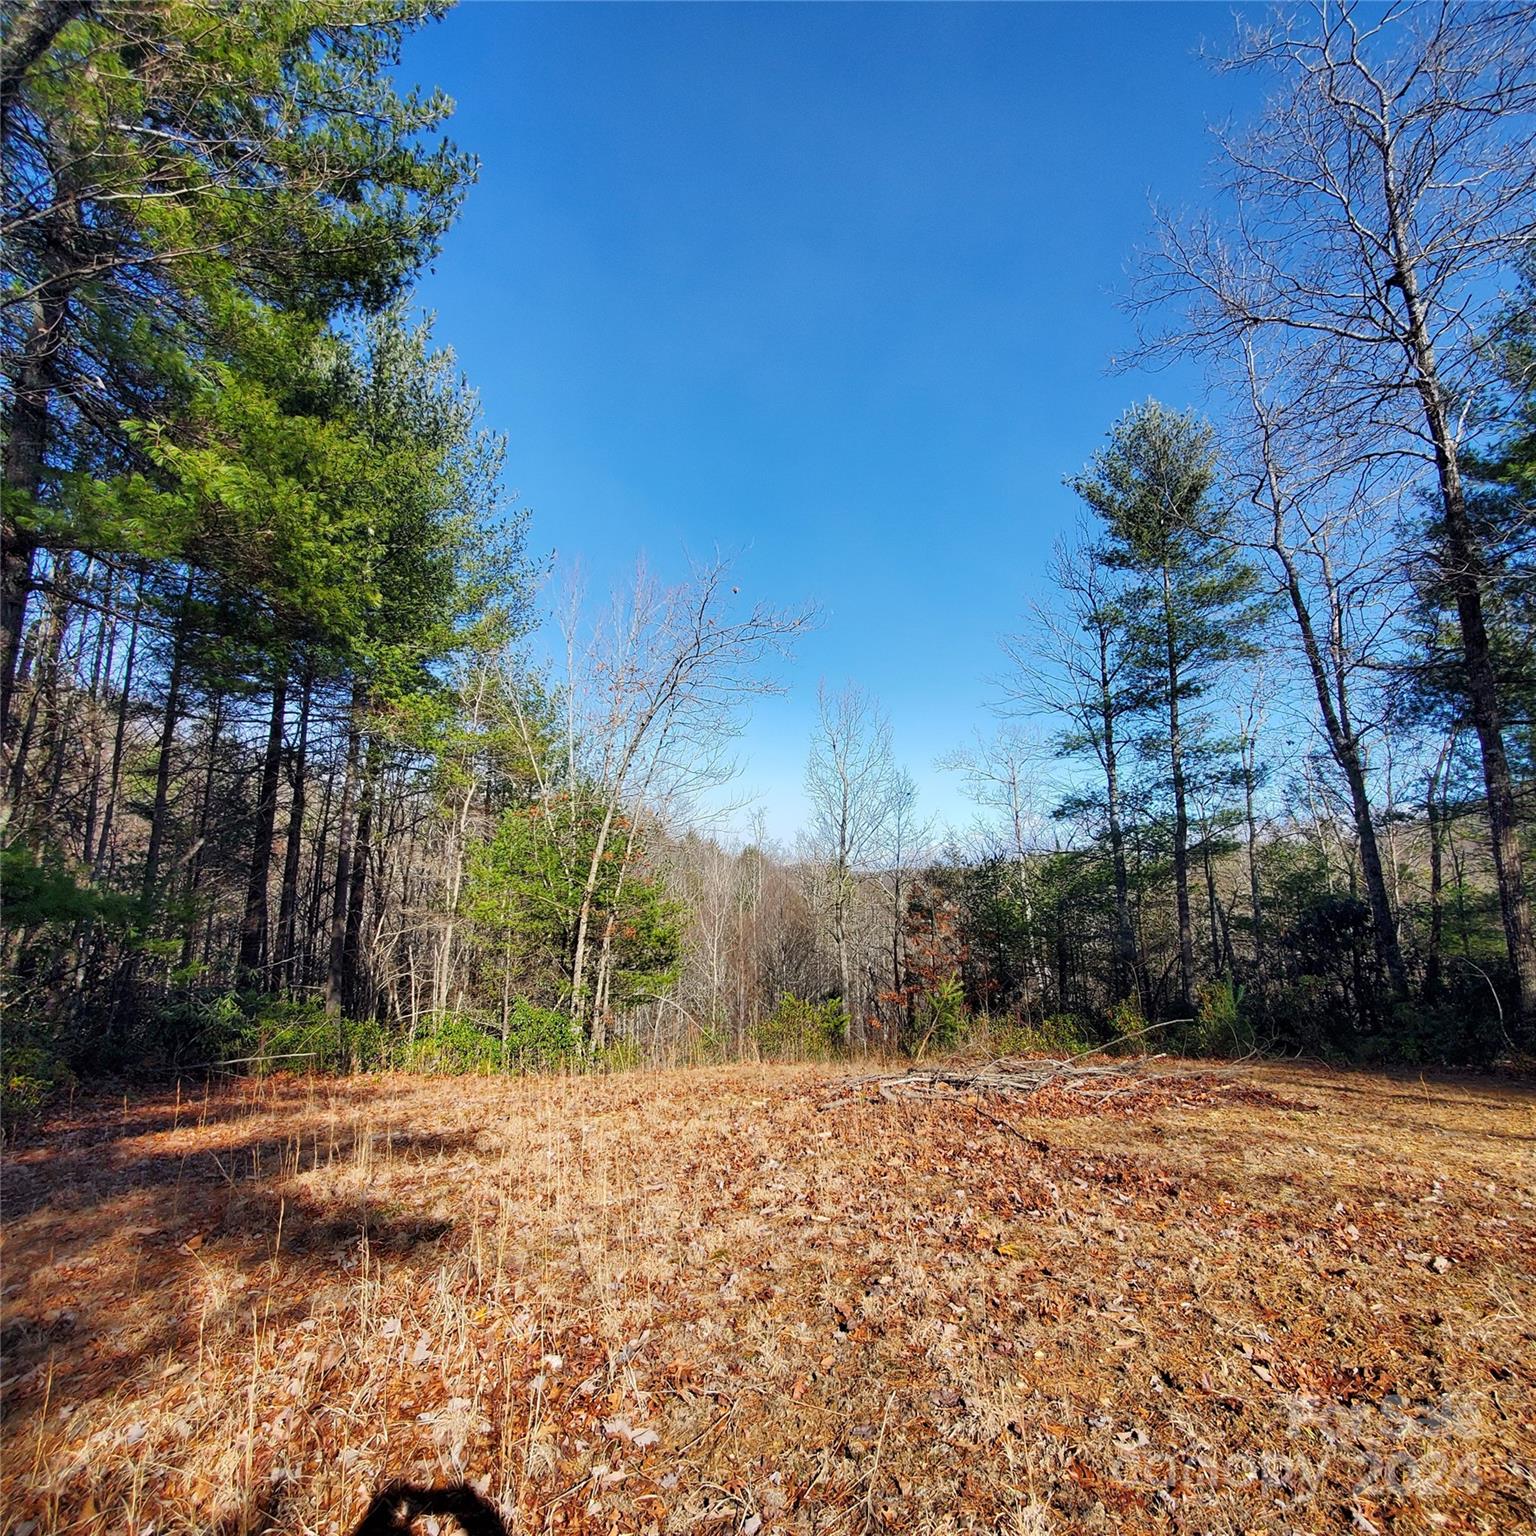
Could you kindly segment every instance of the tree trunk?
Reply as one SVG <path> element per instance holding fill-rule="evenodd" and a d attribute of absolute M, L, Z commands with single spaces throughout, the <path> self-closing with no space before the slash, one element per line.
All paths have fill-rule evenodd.
<path fill-rule="evenodd" d="M 302 685 L 297 738 L 292 761 L 291 792 L 285 844 L 279 912 L 276 961 L 278 979 L 291 991 L 297 979 L 295 933 L 298 912 L 299 888 L 307 783 L 307 742 L 313 690 L 313 667 L 306 665 Z"/>
<path fill-rule="evenodd" d="M 1106 788 L 1108 825 L 1115 899 L 1115 917 L 1116 1003 L 1134 994 L 1141 1012 L 1146 1012 L 1150 1001 L 1130 912 L 1129 884 L 1119 790 L 1118 747 L 1115 732 L 1116 707 L 1109 672 L 1108 638 L 1101 632 L 1099 640 L 1100 696 L 1101 727 Z"/>
<path fill-rule="evenodd" d="M 22 803 L 33 739 L 40 718 L 44 720 L 45 734 L 55 725 L 54 710 L 57 700 L 57 680 L 67 602 L 64 585 L 56 580 L 53 593 L 27 645 L 28 658 L 23 665 L 23 681 L 30 679 L 25 716 L 19 733 L 7 733 L 7 740 L 13 747 L 9 770 L 9 796 L 12 804 L 18 806 Z M 41 819 L 45 821 L 53 798 L 51 787 L 44 796 L 49 806 L 38 808 L 36 792 L 31 798 L 34 809 L 42 811 Z M 49 761 L 44 755 L 44 769 L 48 769 Z"/>
<path fill-rule="evenodd" d="M 99 881 L 106 870 L 111 843 L 111 834 L 119 792 L 139 635 L 142 600 L 142 585 L 136 593 L 125 660 L 108 777 L 108 782 L 99 836 L 92 859 L 92 878 Z"/>
<path fill-rule="evenodd" d="M 1442 988 L 1442 964 L 1444 925 L 1444 873 L 1445 831 L 1448 818 L 1446 801 L 1451 760 L 1454 754 L 1455 736 L 1453 732 L 1444 745 L 1429 780 L 1426 799 L 1426 818 L 1429 840 L 1430 884 L 1429 892 L 1430 916 L 1422 995 L 1431 1002 L 1438 997 Z"/>
<path fill-rule="evenodd" d="M 1173 859 L 1178 928 L 1181 1010 L 1187 1014 L 1192 1008 L 1195 969 L 1193 926 L 1189 889 L 1187 804 L 1179 707 L 1180 671 L 1178 660 L 1176 620 L 1173 609 L 1170 574 L 1165 565 L 1162 576 L 1168 693 L 1170 762 L 1174 803 Z"/>
<path fill-rule="evenodd" d="M 142 894 L 146 906 L 153 900 L 159 877 L 159 865 L 165 830 L 175 732 L 179 717 L 186 648 L 186 629 L 192 585 L 190 576 L 183 591 L 181 607 L 176 622 L 172 648 L 172 658 L 158 749 L 154 798 L 142 885 Z"/>
<path fill-rule="evenodd" d="M 237 974 L 240 985 L 266 988 L 270 981 L 264 968 L 267 950 L 270 879 L 286 711 L 288 669 L 285 655 L 275 676 L 252 843 L 245 902 L 241 926 Z"/>
<path fill-rule="evenodd" d="M 117 634 L 115 573 L 107 570 L 101 585 L 101 604 L 89 684 L 91 755 L 90 779 L 80 843 L 82 865 L 92 865 L 95 848 L 97 822 L 101 811 L 102 788 L 105 769 L 102 724 L 102 696 L 105 682 L 110 676 L 115 657 Z"/>
<path fill-rule="evenodd" d="M 1251 937 L 1254 980 L 1262 986 L 1264 953 L 1262 892 L 1258 857 L 1257 824 L 1255 811 L 1256 773 L 1256 751 L 1252 738 L 1245 736 L 1242 746 L 1242 762 L 1249 890 L 1251 913 Z"/>
<path fill-rule="evenodd" d="M 346 939 L 348 907 L 350 897 L 354 830 L 354 806 L 361 736 L 358 720 L 361 701 L 359 691 L 354 688 L 347 719 L 347 751 L 338 817 L 336 854 L 325 1000 L 325 1012 L 334 1018 L 341 1015 L 346 994 Z"/>
<path fill-rule="evenodd" d="M 1325 661 L 1294 558 L 1282 535 L 1280 502 L 1274 501 L 1275 529 L 1270 543 L 1285 572 L 1287 594 L 1298 628 L 1330 750 L 1346 780 L 1378 960 L 1385 971 L 1394 997 L 1400 1000 L 1407 995 L 1406 974 L 1382 866 L 1358 739 L 1348 714 L 1341 680 L 1339 700 L 1335 699 Z"/>
<path fill-rule="evenodd" d="M 65 307 L 61 298 L 49 296 L 38 300 L 11 379 L 11 404 L 3 452 L 3 481 L 7 501 L 26 505 L 35 502 L 41 489 L 49 429 L 49 395 L 53 382 L 53 359 L 62 331 Z M 38 547 L 35 537 L 7 513 L 0 523 L 0 734 L 4 734 L 9 721 L 27 602 L 32 588 L 34 556 Z"/>
<path fill-rule="evenodd" d="M 834 934 L 837 951 L 841 1000 L 847 1016 L 847 1037 L 850 1047 L 861 1047 L 865 1043 L 862 1020 L 858 1018 L 853 996 L 852 971 L 846 905 L 847 899 L 841 888 L 847 882 L 840 874 L 840 890 L 834 912 Z"/>
<path fill-rule="evenodd" d="M 204 861 L 203 852 L 209 829 L 218 753 L 224 721 L 224 693 L 216 690 L 211 697 L 208 740 L 199 805 L 196 843 L 189 867 L 186 889 L 187 913 L 181 959 L 181 964 L 184 969 L 192 964 L 197 934 L 195 899 L 200 886 Z"/>
<path fill-rule="evenodd" d="M 377 740 L 369 737 L 359 794 L 354 847 L 351 866 L 351 885 L 347 906 L 344 947 L 345 1003 L 350 1016 L 361 1017 L 362 934 L 373 840 L 373 828 L 378 781 L 380 752 Z"/>
<path fill-rule="evenodd" d="M 42 653 L 31 704 L 42 711 L 41 793 L 34 786 L 33 801 L 40 806 L 42 824 L 52 826 L 64 775 L 62 735 L 69 735 L 63 701 L 73 690 L 60 690 L 66 669 L 65 639 L 71 625 L 71 613 L 75 592 L 74 556 L 66 550 L 53 558 L 50 579 L 48 641 Z"/>
<path fill-rule="evenodd" d="M 33 0 L 32 4 L 12 13 L 6 49 L 0 61 L 0 138 L 9 126 L 9 111 L 26 75 L 53 43 L 62 29 L 75 17 L 87 10 L 87 0 Z"/>
<path fill-rule="evenodd" d="M 462 764 L 465 776 L 465 788 L 450 826 L 450 846 L 442 904 L 445 920 L 440 931 L 433 963 L 433 1011 L 440 1014 L 446 1011 L 455 949 L 460 900 L 463 890 L 468 829 L 479 785 L 472 751 L 466 753 Z M 481 668 L 477 673 L 469 723 L 469 739 L 473 739 L 478 732 L 488 684 L 488 674 Z M 568 801 L 573 818 L 575 814 L 575 798 L 573 794 Z M 573 994 L 572 1017 L 577 1018 Z"/>
<path fill-rule="evenodd" d="M 303 926 L 304 942 L 296 947 L 295 966 L 299 982 L 306 983 L 318 972 L 318 937 L 322 928 L 322 917 L 333 800 L 335 789 L 335 769 L 325 775 L 320 809 L 316 824 L 315 844 L 306 900 L 307 916 Z"/>
<path fill-rule="evenodd" d="M 1204 828 L 1202 835 L 1201 853 L 1208 905 L 1208 919 L 1213 969 L 1219 977 L 1223 970 L 1223 953 L 1220 904 L 1217 893 L 1213 862 L 1211 854 L 1209 828 Z"/>

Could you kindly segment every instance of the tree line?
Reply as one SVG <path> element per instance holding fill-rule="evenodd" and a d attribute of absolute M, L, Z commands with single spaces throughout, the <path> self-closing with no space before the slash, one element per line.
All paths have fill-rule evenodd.
<path fill-rule="evenodd" d="M 1191 1047 L 1286 1046 L 1468 1060 L 1531 1042 L 1536 994 L 1529 883 L 1533 738 L 1532 509 L 1536 470 L 1534 23 L 1523 8 L 1407 9 L 1368 23 L 1346 6 L 1244 28 L 1226 65 L 1264 75 L 1268 105 L 1223 140 L 1208 210 L 1160 217 L 1131 298 L 1140 363 L 1177 356 L 1208 371 L 1202 411 L 1134 404 L 1071 484 L 1084 512 L 1023 635 L 1005 639 L 1000 730 L 949 760 L 978 803 L 976 828 L 936 832 L 874 699 L 824 687 L 805 777 L 810 819 L 796 847 L 725 847 L 705 833 L 700 807 L 729 775 L 728 740 L 814 614 L 745 600 L 718 559 L 669 584 L 643 570 L 605 612 L 577 602 L 556 623 L 555 665 L 530 659 L 539 570 L 473 391 L 408 302 L 474 177 L 474 161 L 441 135 L 451 103 L 395 83 L 401 41 L 442 7 L 357 0 L 234 9 L 197 0 L 27 0 L 6 9 L 4 561 L 0 621 L 7 1081 L 44 1087 L 64 1072 L 282 1059 L 475 1067 L 636 1054 L 950 1044 L 975 1023 L 1047 1042 L 1159 1030 Z"/>
<path fill-rule="evenodd" d="M 1483 1060 L 1531 1047 L 1536 1020 L 1536 947 L 1531 918 L 1536 449 L 1536 25 L 1524 7 L 1401 8 L 1379 17 L 1332 5 L 1243 24 L 1221 67 L 1259 74 L 1268 95 L 1256 120 L 1222 133 L 1209 208 L 1159 215 L 1126 304 L 1139 336 L 1127 364 L 1198 363 L 1208 390 L 1199 412 L 1149 400 L 1129 407 L 1070 486 L 1083 506 L 1082 528 L 1057 548 L 1049 591 L 1003 648 L 999 731 L 949 758 L 979 805 L 978 827 L 934 844 L 875 704 L 855 690 L 824 700 L 807 771 L 810 831 L 777 861 L 789 922 L 801 927 L 794 997 L 837 1005 L 843 1039 L 921 1045 L 979 1015 L 1041 1038 L 1160 1034 L 1178 1046 L 1258 1046 L 1424 1060 Z M 765 885 L 756 849 L 738 867 L 738 900 L 756 904 Z M 775 981 L 748 1005 L 757 1018 L 775 1006 Z M 694 941 L 713 953 L 716 920 Z"/>

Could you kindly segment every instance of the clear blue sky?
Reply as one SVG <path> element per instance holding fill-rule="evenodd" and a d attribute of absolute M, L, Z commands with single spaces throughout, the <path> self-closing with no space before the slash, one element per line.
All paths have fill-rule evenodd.
<path fill-rule="evenodd" d="M 1203 37 L 1224 43 L 1233 25 L 1227 5 L 519 5 L 470 0 L 410 43 L 400 74 L 457 98 L 453 137 L 482 160 L 481 178 L 418 297 L 480 391 L 489 423 L 509 436 L 509 479 L 532 511 L 532 548 L 580 560 L 595 591 L 623 578 L 643 551 L 660 571 L 679 571 L 685 550 L 737 549 L 743 595 L 822 604 L 824 621 L 783 674 L 788 696 L 761 702 L 741 746 L 741 790 L 761 796 L 771 833 L 788 837 L 802 820 L 801 778 L 818 680 L 859 682 L 881 698 L 930 812 L 965 821 L 957 787 L 933 762 L 985 722 L 998 633 L 1018 627 L 1053 541 L 1077 516 L 1061 476 L 1080 467 L 1126 404 L 1149 393 L 1192 404 L 1197 380 L 1108 375 L 1107 362 L 1130 338 L 1116 303 L 1153 197 L 1179 205 L 1199 200 L 1210 152 L 1207 124 L 1253 105 L 1254 81 L 1215 76 L 1195 55 Z"/>

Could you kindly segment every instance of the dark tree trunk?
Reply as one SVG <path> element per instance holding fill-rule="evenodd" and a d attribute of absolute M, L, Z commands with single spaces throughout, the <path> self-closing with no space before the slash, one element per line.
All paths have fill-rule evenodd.
<path fill-rule="evenodd" d="M 73 202 L 68 197 L 68 168 L 60 167 L 56 204 L 51 212 L 49 277 L 33 300 L 25 337 L 14 354 L 10 375 L 10 407 L 4 433 L 3 481 L 7 502 L 35 503 L 41 491 L 50 431 L 50 395 L 56 384 L 55 360 L 64 337 L 71 283 L 68 268 L 71 242 L 82 234 Z M 7 512 L 0 520 L 0 738 L 8 728 L 26 605 L 32 585 L 36 538 Z M 0 50 L 0 144 L 8 137 L 10 113 L 28 74 L 71 20 L 85 11 L 88 0 L 35 0 L 18 11 L 10 7 L 4 50 Z"/>
<path fill-rule="evenodd" d="M 344 959 L 344 1000 L 348 1012 L 355 1017 L 362 1014 L 362 935 L 366 909 L 367 884 L 371 866 L 373 827 L 376 796 L 378 792 L 379 748 L 377 741 L 371 738 L 367 748 L 360 792 L 351 870 L 351 886 L 347 905 Z"/>
<path fill-rule="evenodd" d="M 35 782 L 33 798 L 40 806 L 42 824 L 52 826 L 63 782 L 65 741 L 70 737 L 62 706 L 69 694 L 60 686 L 66 674 L 65 639 L 70 627 L 75 594 L 74 556 L 66 551 L 55 557 L 52 566 L 48 603 L 50 615 L 46 648 L 41 656 L 37 682 L 32 695 L 32 708 L 40 710 L 43 723 L 40 789 Z"/>
<path fill-rule="evenodd" d="M 354 802 L 356 793 L 361 732 L 358 724 L 361 702 L 359 692 L 354 688 L 347 719 L 347 749 L 338 817 L 336 855 L 324 1010 L 331 1016 L 339 1017 L 343 1010 L 346 993 L 346 933 L 351 884 L 355 826 Z"/>
<path fill-rule="evenodd" d="M 158 748 L 154 798 L 142 885 L 143 898 L 147 906 L 153 900 L 159 880 L 159 867 L 164 838 L 176 728 L 179 720 L 186 652 L 188 614 L 193 585 L 190 576 L 185 587 L 173 637 L 171 665 Z"/>
<path fill-rule="evenodd" d="M 34 305 L 32 323 L 20 349 L 11 379 L 11 401 L 3 452 L 3 480 L 7 501 L 35 502 L 41 489 L 49 428 L 49 395 L 52 387 L 53 361 L 62 330 L 65 307 L 60 299 L 43 298 Z M 7 514 L 0 523 L 0 732 L 9 723 L 27 602 L 32 590 L 34 557 L 39 546 L 33 534 Z"/>
<path fill-rule="evenodd" d="M 306 904 L 307 908 L 303 943 L 296 946 L 296 968 L 303 983 L 308 984 L 319 972 L 318 937 L 322 930 L 322 917 L 326 884 L 326 873 L 335 786 L 335 773 L 333 769 L 325 775 L 320 811 L 317 820 L 315 842 Z"/>
<path fill-rule="evenodd" d="M 0 57 L 0 138 L 4 135 L 9 123 L 9 114 L 13 101 L 27 74 L 49 48 L 67 23 L 87 9 L 87 0 L 33 0 L 32 4 L 21 7 L 19 12 L 12 12 L 6 49 Z"/>
<path fill-rule="evenodd" d="M 218 752 L 224 720 L 224 695 L 217 691 L 210 702 L 209 733 L 199 805 L 196 839 L 189 867 L 186 889 L 187 915 L 181 962 L 183 968 L 190 966 L 194 956 L 198 927 L 194 902 L 200 886 L 204 860 L 203 854 L 210 826 Z"/>
<path fill-rule="evenodd" d="M 297 738 L 292 761 L 291 794 L 285 846 L 278 924 L 277 963 L 282 984 L 291 989 L 297 980 L 295 929 L 297 918 L 304 818 L 306 809 L 308 732 L 313 688 L 313 667 L 307 665 L 304 675 L 300 706 Z"/>
<path fill-rule="evenodd" d="M 1454 754 L 1455 737 L 1453 733 L 1443 748 L 1429 781 L 1426 799 L 1426 817 L 1429 839 L 1430 883 L 1429 892 L 1430 914 L 1422 993 L 1428 1001 L 1436 999 L 1442 990 L 1442 965 L 1445 909 L 1444 894 L 1444 863 L 1447 816 L 1447 795 L 1451 760 Z"/>
<path fill-rule="evenodd" d="M 1445 512 L 1447 571 L 1456 602 L 1468 712 L 1479 741 L 1489 826 L 1490 843 L 1507 950 L 1516 986 L 1516 1008 L 1523 1023 L 1536 1022 L 1536 938 L 1525 880 L 1513 783 L 1503 738 L 1502 709 L 1485 621 L 1479 574 L 1480 561 L 1454 456 L 1442 450 L 1441 435 L 1435 437 Z M 1439 419 L 1439 432 L 1449 444 L 1441 412 L 1431 416 L 1432 432 Z"/>
<path fill-rule="evenodd" d="M 1193 925 L 1189 888 L 1187 802 L 1179 705 L 1182 682 L 1178 658 L 1176 617 L 1173 610 L 1170 574 L 1165 566 L 1162 575 L 1168 697 L 1170 762 L 1174 805 L 1173 861 L 1178 927 L 1180 989 L 1179 1006 L 1187 1014 L 1192 1008 L 1195 969 Z"/>
<path fill-rule="evenodd" d="M 1101 630 L 1099 636 L 1100 709 L 1107 802 L 1107 815 L 1115 899 L 1115 982 L 1116 1002 L 1134 994 L 1143 1013 L 1149 1007 L 1150 998 L 1131 917 L 1128 874 L 1120 800 L 1116 703 L 1111 679 L 1108 636 Z"/>
<path fill-rule="evenodd" d="M 1202 838 L 1201 852 L 1207 897 L 1212 961 L 1212 968 L 1219 976 L 1222 972 L 1224 960 L 1221 923 L 1221 911 L 1216 886 L 1209 835 Z"/>
<path fill-rule="evenodd" d="M 256 809 L 246 895 L 240 933 L 238 976 L 240 985 L 269 987 L 271 979 L 264 967 L 267 949 L 270 879 L 287 697 L 288 671 L 285 657 L 274 681 L 259 797 Z"/>
<path fill-rule="evenodd" d="M 101 812 L 102 785 L 104 773 L 101 709 L 103 690 L 115 659 L 117 631 L 115 574 L 108 569 L 102 581 L 101 598 L 88 692 L 91 724 L 91 767 L 81 839 L 81 862 L 88 867 L 92 864 L 95 850 L 97 820 Z"/>
<path fill-rule="evenodd" d="M 142 586 L 135 595 L 117 715 L 101 827 L 92 862 L 93 878 L 99 880 L 107 868 L 111 833 L 119 793 L 138 642 L 142 604 Z"/>

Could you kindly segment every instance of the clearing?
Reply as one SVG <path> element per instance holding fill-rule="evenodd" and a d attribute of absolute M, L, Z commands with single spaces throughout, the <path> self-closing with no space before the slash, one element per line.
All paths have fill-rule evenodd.
<path fill-rule="evenodd" d="M 1536 1529 L 1536 1088 L 1502 1080 L 1341 1075 L 1304 1067 L 1247 1067 L 1098 1101 L 884 1095 L 846 1068 L 763 1065 L 594 1078 L 265 1080 L 187 1096 L 81 1100 L 6 1156 L 3 1529 L 9 1532 L 349 1532 L 384 1482 L 471 1483 L 521 1532 L 1507 1532 Z"/>

